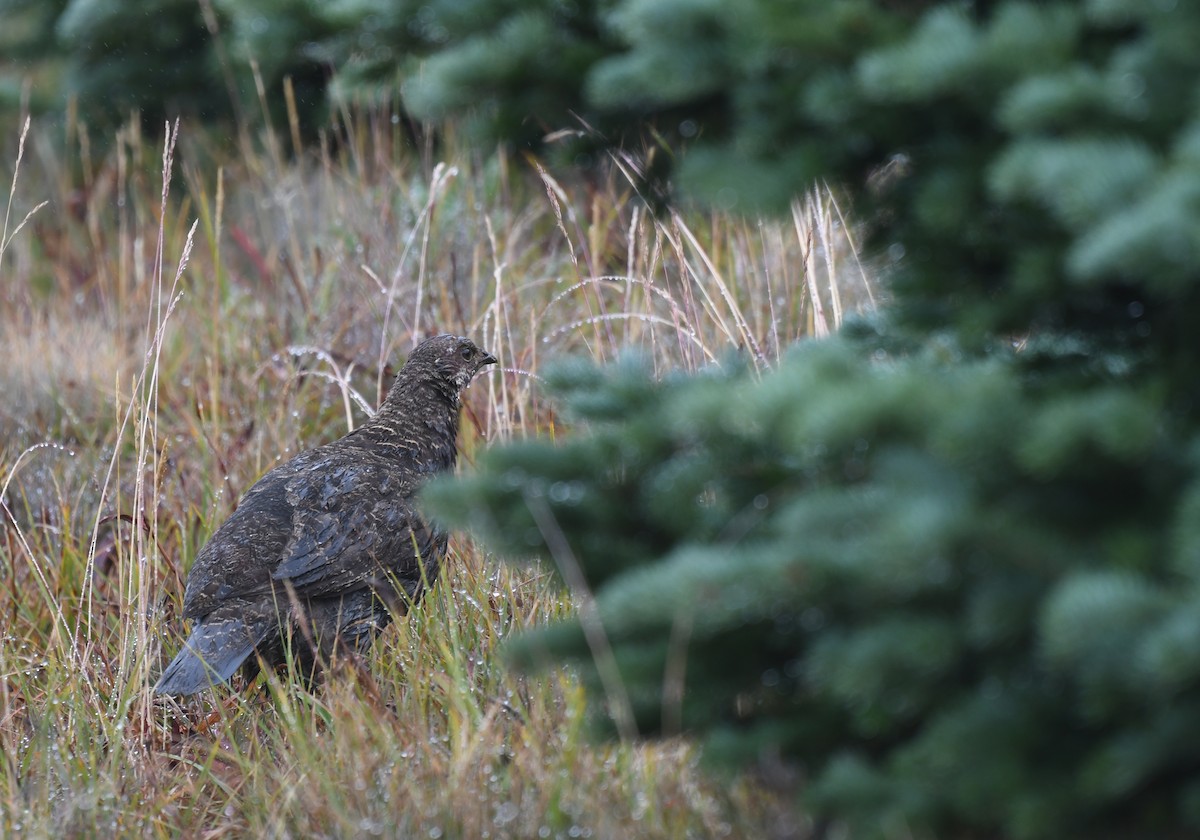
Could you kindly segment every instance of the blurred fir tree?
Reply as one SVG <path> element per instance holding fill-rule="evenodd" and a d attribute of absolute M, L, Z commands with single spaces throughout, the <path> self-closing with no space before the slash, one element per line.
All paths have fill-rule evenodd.
<path fill-rule="evenodd" d="M 667 114 L 691 143 L 675 160 L 677 182 L 691 194 L 738 207 L 777 207 L 818 177 L 863 186 L 857 199 L 872 220 L 872 246 L 891 255 L 895 302 L 884 315 L 850 323 L 833 339 L 801 345 L 761 378 L 737 364 L 656 381 L 634 358 L 609 369 L 568 363 L 547 382 L 579 427 L 572 437 L 492 447 L 472 474 L 431 486 L 427 501 L 450 523 L 468 525 L 503 555 L 546 557 L 589 583 L 612 657 L 599 649 L 589 615 L 515 638 L 510 652 L 527 667 L 570 661 L 590 687 L 601 726 L 649 735 L 688 731 L 706 740 L 708 756 L 736 764 L 782 758 L 803 768 L 805 805 L 865 837 L 1191 837 L 1200 835 L 1200 347 L 1193 334 L 1200 312 L 1200 5 L 1123 0 L 979 2 L 624 0 L 600 16 L 604 54 L 584 72 L 583 100 L 538 111 L 549 121 L 568 111 L 631 132 Z M 445 102 L 553 100 L 558 81 L 528 79 L 509 97 L 510 78 L 485 71 L 498 27 L 491 24 L 429 65 L 428 88 L 459 91 Z M 908 173 L 880 187 L 875 176 L 900 154 Z"/>
<path fill-rule="evenodd" d="M 69 0 L 0 0 L 0 102 L 0 112 L 17 111 L 25 104 L 34 109 L 41 109 L 51 97 L 42 89 L 56 85 L 61 71 L 61 62 L 46 59 L 55 54 L 55 23 Z"/>
<path fill-rule="evenodd" d="M 46 0 L 0 0 L 0 17 L 7 25 L 0 36 L 0 57 L 10 78 L 35 78 L 34 95 L 41 108 L 60 106 L 67 97 L 75 97 L 85 117 L 99 124 L 117 125 L 137 113 L 146 127 L 155 131 L 168 119 L 179 115 L 205 122 L 237 120 L 251 125 L 264 115 L 254 76 L 257 69 L 265 94 L 267 116 L 281 126 L 287 121 L 283 81 L 290 78 L 302 130 L 309 134 L 326 119 L 326 92 L 335 62 L 344 61 L 335 41 L 342 29 L 362 26 L 362 20 L 333 15 L 325 4 L 301 0 Z"/>
<path fill-rule="evenodd" d="M 67 61 L 66 90 L 77 97 L 81 112 L 96 122 L 119 123 L 137 111 L 146 125 L 155 129 L 177 113 L 209 120 L 229 109 L 228 92 L 214 81 L 220 79 L 200 5 L 194 0 L 70 0 L 56 21 L 56 36 Z"/>

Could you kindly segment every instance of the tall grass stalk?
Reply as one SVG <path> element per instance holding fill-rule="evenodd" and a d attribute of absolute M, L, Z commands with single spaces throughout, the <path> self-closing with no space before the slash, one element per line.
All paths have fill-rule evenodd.
<path fill-rule="evenodd" d="M 36 213 L 45 207 L 48 202 L 44 201 L 38 204 L 28 211 L 22 220 L 10 231 L 10 225 L 14 201 L 17 192 L 16 188 L 19 177 L 21 164 L 24 156 L 25 144 L 30 124 L 30 119 L 27 115 L 23 121 L 20 133 L 16 158 L 11 181 L 8 200 L 5 211 L 2 231 L 0 231 L 0 269 L 3 269 L 3 258 L 13 237 L 19 233 Z"/>

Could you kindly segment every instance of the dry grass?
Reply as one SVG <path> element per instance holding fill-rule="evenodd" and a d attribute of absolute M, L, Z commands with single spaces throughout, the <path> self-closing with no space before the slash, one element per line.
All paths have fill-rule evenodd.
<path fill-rule="evenodd" d="M 185 572 L 195 551 L 253 480 L 280 459 L 346 431 L 386 389 L 392 365 L 422 335 L 441 330 L 470 334 L 502 360 L 468 392 L 463 447 L 466 466 L 487 442 L 560 431 L 537 386 L 542 365 L 571 352 L 608 360 L 632 347 L 647 353 L 659 368 L 704 366 L 737 349 L 764 368 L 797 337 L 823 334 L 872 295 L 829 190 L 813 193 L 786 222 L 770 223 L 692 212 L 654 218 L 635 200 L 624 160 L 591 181 L 566 181 L 498 154 L 484 158 L 461 149 L 450 132 L 441 155 L 411 147 L 388 114 L 370 112 L 336 126 L 326 152 L 286 161 L 275 137 L 231 160 L 186 128 L 178 145 L 155 146 L 129 128 L 103 150 L 70 120 L 60 134 L 36 126 L 7 159 L 16 163 L 0 262 L 0 394 L 0 834 L 177 836 L 682 837 L 787 835 L 797 824 L 783 801 L 750 779 L 714 779 L 700 770 L 688 743 L 597 745 L 586 740 L 581 690 L 567 672 L 532 678 L 509 672 L 496 649 L 508 633 L 570 612 L 571 601 L 539 570 L 499 564 L 459 538 L 436 591 L 375 645 L 368 672 L 351 668 L 311 694 L 285 678 L 180 703 L 151 696 L 148 685 L 181 638 L 177 614 Z"/>

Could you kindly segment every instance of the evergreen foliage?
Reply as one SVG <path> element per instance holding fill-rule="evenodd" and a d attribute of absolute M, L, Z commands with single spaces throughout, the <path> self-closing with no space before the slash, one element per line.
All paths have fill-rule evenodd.
<path fill-rule="evenodd" d="M 896 302 L 883 317 L 848 324 L 834 339 L 797 348 L 762 378 L 735 362 L 699 375 L 654 379 L 635 359 L 609 370 L 569 363 L 548 384 L 578 427 L 574 435 L 491 448 L 473 474 L 431 488 L 427 501 L 450 522 L 468 524 L 502 555 L 553 559 L 571 580 L 578 569 L 595 597 L 611 660 L 588 616 L 514 640 L 511 655 L 528 666 L 571 661 L 590 685 L 601 726 L 613 731 L 630 715 L 642 735 L 688 731 L 706 739 L 708 756 L 737 764 L 780 756 L 804 769 L 803 799 L 818 814 L 849 823 L 857 836 L 1192 837 L 1200 828 L 1200 519 L 1200 324 L 1198 109 L 1200 6 L 1135 2 L 937 3 L 838 2 L 725 4 L 687 0 L 662 5 L 629 1 L 603 20 L 626 48 L 588 72 L 585 104 L 615 124 L 658 116 L 695 123 L 696 139 L 676 160 L 679 184 L 718 203 L 770 207 L 822 176 L 853 186 L 872 221 L 872 246 L 890 255 Z M 695 43 L 718 73 L 664 71 L 673 42 L 683 71 Z M 670 26 L 655 16 L 669 4 Z"/>
<path fill-rule="evenodd" d="M 300 0 L 210 0 L 53 0 L 41 4 L 22 0 L 0 0 L 0 13 L 18 33 L 0 40 L 0 58 L 29 72 L 43 70 L 48 65 L 62 66 L 62 73 L 40 73 L 33 94 L 44 106 L 59 105 L 67 96 L 76 97 L 82 112 L 93 121 L 115 125 L 137 112 L 146 126 L 159 128 L 165 120 L 178 114 L 208 122 L 251 116 L 261 111 L 254 76 L 256 66 L 266 94 L 269 114 L 280 123 L 286 118 L 281 86 L 285 77 L 291 78 L 298 112 L 305 129 L 315 125 L 323 113 L 333 54 L 322 46 L 324 39 L 333 37 L 335 23 L 322 17 L 324 6 Z M 62 78 L 57 92 L 47 83 Z"/>
<path fill-rule="evenodd" d="M 132 6 L 107 0 L 71 0 L 56 21 L 56 36 L 68 57 L 67 86 L 77 96 L 85 113 L 118 121 L 139 110 L 149 125 L 161 125 L 169 114 L 181 111 L 208 119 L 227 108 L 228 96 L 224 88 L 207 83 L 218 77 L 200 5 L 192 0 L 140 0 Z"/>
<path fill-rule="evenodd" d="M 0 37 L 0 56 L 7 60 L 32 61 L 53 47 L 55 23 L 70 0 L 0 0 L 0 15 L 6 22 L 5 32 Z"/>

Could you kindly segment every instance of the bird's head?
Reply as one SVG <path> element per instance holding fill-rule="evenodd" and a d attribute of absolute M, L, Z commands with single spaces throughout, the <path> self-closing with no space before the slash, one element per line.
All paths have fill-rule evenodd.
<path fill-rule="evenodd" d="M 460 394 L 483 367 L 497 362 L 496 357 L 481 349 L 468 338 L 444 334 L 425 340 L 413 350 L 404 366 L 406 371 L 420 371 L 422 378 L 433 378 L 437 383 L 450 385 L 454 395 Z"/>

